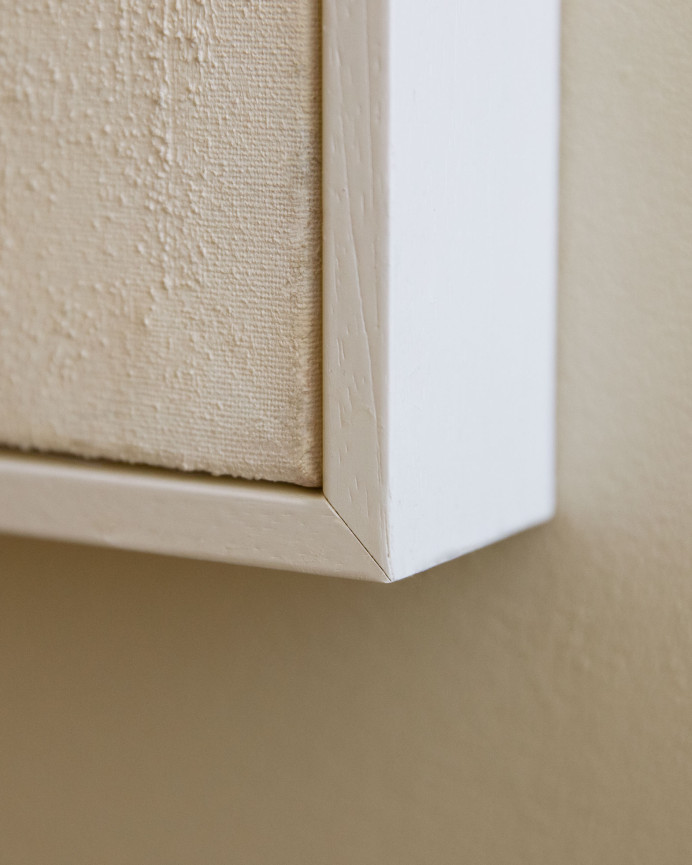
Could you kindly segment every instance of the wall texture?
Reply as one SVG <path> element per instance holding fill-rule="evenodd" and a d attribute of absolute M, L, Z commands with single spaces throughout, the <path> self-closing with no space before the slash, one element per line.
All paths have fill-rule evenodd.
<path fill-rule="evenodd" d="M 518 865 L 609 863 L 687 865 L 692 861 L 692 438 L 692 291 L 692 106 L 692 6 L 685 0 L 567 0 L 564 12 L 564 109 L 560 335 L 559 516 L 553 523 L 396 586 L 375 586 L 10 539 L 0 544 L 0 862 L 127 865 L 132 862 L 369 865 Z"/>

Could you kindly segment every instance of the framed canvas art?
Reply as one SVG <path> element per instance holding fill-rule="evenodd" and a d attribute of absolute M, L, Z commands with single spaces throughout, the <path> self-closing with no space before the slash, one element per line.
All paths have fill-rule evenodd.
<path fill-rule="evenodd" d="M 559 63 L 559 1 L 535 0 L 516 5 L 496 0 L 273 0 L 267 3 L 183 3 L 149 6 L 130 0 L 115 9 L 91 3 L 39 18 L 25 5 L 3 14 L 0 79 L 4 200 L 0 217 L 0 531 L 384 582 L 400 579 L 549 519 L 554 509 L 554 401 Z"/>

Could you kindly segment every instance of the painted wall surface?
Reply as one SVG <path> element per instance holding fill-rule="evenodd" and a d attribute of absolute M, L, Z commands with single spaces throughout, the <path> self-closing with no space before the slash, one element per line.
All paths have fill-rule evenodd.
<path fill-rule="evenodd" d="M 109 865 L 191 863 L 375 865 L 537 865 L 609 863 L 687 865 L 692 861 L 692 351 L 692 56 L 692 6 L 685 0 L 568 0 L 564 12 L 564 82 L 561 247 L 559 443 L 559 515 L 553 523 L 401 584 L 379 586 L 11 539 L 0 544 L 0 861 L 14 864 Z"/>

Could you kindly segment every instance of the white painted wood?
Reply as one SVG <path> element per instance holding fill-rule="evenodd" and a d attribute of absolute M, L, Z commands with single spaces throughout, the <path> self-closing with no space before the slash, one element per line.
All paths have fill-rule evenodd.
<path fill-rule="evenodd" d="M 559 1 L 535 0 L 510 5 L 502 0 L 390 0 L 325 0 L 325 258 L 327 325 L 325 495 L 392 578 L 401 578 L 549 518 L 553 511 L 554 320 L 559 56 Z"/>
<path fill-rule="evenodd" d="M 388 166 L 387 162 L 388 66 L 387 2 L 367 0 L 326 0 L 323 5 L 323 127 L 324 205 L 324 443 L 323 484 L 326 497 L 385 569 L 389 560 L 387 533 L 387 464 L 384 450 L 388 403 L 386 361 L 388 282 Z"/>
<path fill-rule="evenodd" d="M 500 0 L 324 0 L 324 328 L 325 412 L 324 494 L 278 485 L 255 484 L 13 455 L 0 456 L 0 530 L 188 556 L 383 581 L 402 578 L 549 518 L 553 511 L 554 322 L 559 52 L 559 0 L 531 0 L 515 5 Z"/>
<path fill-rule="evenodd" d="M 222 480 L 162 470 L 134 469 L 122 466 L 93 464 L 75 459 L 62 459 L 4 453 L 0 455 L 0 529 L 5 532 L 188 557 L 386 582 L 387 577 L 318 491 L 280 484 Z"/>

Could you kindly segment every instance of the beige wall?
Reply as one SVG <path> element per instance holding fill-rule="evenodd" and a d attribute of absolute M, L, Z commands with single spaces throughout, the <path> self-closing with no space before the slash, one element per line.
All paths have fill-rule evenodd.
<path fill-rule="evenodd" d="M 0 547 L 0 862 L 71 865 L 229 863 L 248 865 L 459 865 L 577 865 L 582 863 L 688 865 L 692 860 L 692 349 L 692 61 L 692 7 L 687 0 L 568 0 L 566 7 L 560 337 L 560 514 L 554 523 L 399 585 L 384 587 L 8 539 Z"/>

